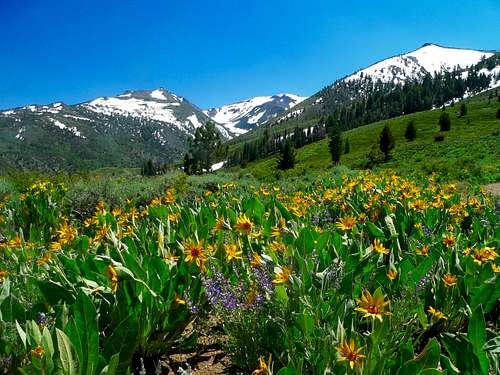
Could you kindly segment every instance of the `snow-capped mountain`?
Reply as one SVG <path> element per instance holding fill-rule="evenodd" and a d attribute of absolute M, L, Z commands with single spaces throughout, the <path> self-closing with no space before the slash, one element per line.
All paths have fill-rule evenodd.
<path fill-rule="evenodd" d="M 260 96 L 236 103 L 216 108 L 205 110 L 203 112 L 217 123 L 222 125 L 227 131 L 236 135 L 242 134 L 265 123 L 271 119 L 292 108 L 303 101 L 308 98 L 284 93 L 271 96 Z"/>
<path fill-rule="evenodd" d="M 276 125 L 292 120 L 299 122 L 306 119 L 312 119 L 327 116 L 342 107 L 348 107 L 354 102 L 373 93 L 380 95 L 390 92 L 398 85 L 404 85 L 408 82 L 423 81 L 425 77 L 433 77 L 440 73 L 457 71 L 463 79 L 467 79 L 469 73 L 468 68 L 475 67 L 481 64 L 482 59 L 491 59 L 496 52 L 445 47 L 430 43 L 426 43 L 416 50 L 396 56 L 385 59 L 338 80 L 321 90 L 290 110 L 288 110 L 280 115 L 269 124 Z M 478 75 L 483 75 L 490 78 L 489 89 L 500 86 L 500 65 L 486 64 L 474 73 Z M 467 92 L 461 97 L 468 97 L 472 92 Z"/>
<path fill-rule="evenodd" d="M 151 159 L 161 162 L 172 162 L 181 159 L 186 150 L 188 139 L 193 136 L 196 129 L 210 120 L 202 111 L 187 100 L 162 88 L 148 91 L 128 91 L 120 95 L 111 97 L 101 97 L 81 104 L 69 105 L 58 103 L 47 105 L 32 105 L 0 112 L 0 154 L 0 158 L 9 159 L 14 166 L 37 168 L 49 164 L 51 169 L 88 167 L 141 165 L 144 160 Z M 235 135 L 221 126 L 216 126 L 224 138 L 228 139 Z"/>
<path fill-rule="evenodd" d="M 86 103 L 79 105 L 86 110 L 109 116 L 121 116 L 160 122 L 174 126 L 187 134 L 193 134 L 196 129 L 206 123 L 210 119 L 203 112 L 183 98 L 167 91 L 161 88 L 150 91 L 128 91 L 121 95 L 114 97 L 101 97 Z M 218 130 L 221 132 L 222 136 L 227 138 L 231 136 L 224 127 L 217 125 Z"/>
<path fill-rule="evenodd" d="M 373 82 L 379 80 L 383 82 L 403 83 L 411 79 L 420 79 L 428 72 L 433 76 L 438 73 L 446 71 L 450 71 L 457 67 L 462 69 L 478 63 L 483 57 L 486 58 L 493 56 L 492 52 L 467 49 L 463 49 L 443 47 L 432 43 L 427 43 L 418 49 L 408 53 L 386 59 L 376 63 L 345 78 L 346 81 L 351 81 L 368 77 L 372 77 Z"/>

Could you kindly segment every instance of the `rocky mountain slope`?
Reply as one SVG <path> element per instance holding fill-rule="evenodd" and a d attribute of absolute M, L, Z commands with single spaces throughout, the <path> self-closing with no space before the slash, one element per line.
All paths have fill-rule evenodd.
<path fill-rule="evenodd" d="M 238 135 L 242 134 L 263 124 L 300 103 L 307 98 L 287 93 L 270 96 L 262 96 L 256 97 L 240 102 L 224 106 L 203 111 L 208 116 L 214 121 L 222 125 L 227 131 Z"/>

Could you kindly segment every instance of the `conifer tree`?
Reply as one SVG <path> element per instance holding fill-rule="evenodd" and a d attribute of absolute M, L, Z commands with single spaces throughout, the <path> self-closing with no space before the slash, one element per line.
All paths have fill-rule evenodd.
<path fill-rule="evenodd" d="M 350 139 L 346 138 L 344 148 L 344 154 L 348 154 L 350 151 L 350 147 L 349 140 Z"/>
<path fill-rule="evenodd" d="M 449 114 L 445 111 L 443 111 L 440 116 L 438 124 L 440 125 L 440 131 L 449 131 L 451 128 L 451 120 Z"/>
<path fill-rule="evenodd" d="M 405 138 L 409 141 L 413 141 L 416 137 L 416 129 L 415 122 L 412 120 L 410 120 L 407 125 L 405 132 Z"/>
<path fill-rule="evenodd" d="M 384 155 L 384 159 L 386 162 L 389 158 L 390 152 L 394 147 L 395 145 L 395 141 L 390 129 L 386 124 L 381 132 L 379 145 L 380 149 Z"/>
<path fill-rule="evenodd" d="M 209 121 L 203 126 L 196 129 L 194 139 L 191 139 L 189 143 L 189 150 L 184 159 L 184 166 L 186 174 L 199 174 L 205 171 L 209 171 L 215 159 L 222 157 L 224 153 L 227 149 L 222 146 L 222 140 L 220 134 L 217 130 L 214 123 Z"/>
<path fill-rule="evenodd" d="M 342 153 L 342 133 L 339 127 L 337 126 L 330 130 L 330 138 L 328 146 L 332 158 L 332 162 L 335 166 L 336 165 L 340 162 L 340 158 Z"/>
<path fill-rule="evenodd" d="M 282 147 L 277 159 L 277 168 L 281 170 L 285 170 L 293 168 L 295 164 L 296 151 L 294 149 L 291 141 L 287 140 Z"/>
<path fill-rule="evenodd" d="M 468 111 L 467 108 L 466 104 L 464 103 L 462 103 L 460 107 L 460 117 L 462 117 L 466 116 Z"/>

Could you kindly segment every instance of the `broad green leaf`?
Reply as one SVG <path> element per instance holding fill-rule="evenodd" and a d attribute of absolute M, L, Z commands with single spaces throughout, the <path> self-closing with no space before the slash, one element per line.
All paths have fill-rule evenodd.
<path fill-rule="evenodd" d="M 275 374 L 278 375 L 295 375 L 296 373 L 294 369 L 289 367 L 284 367 L 286 368 L 282 368 Z"/>
<path fill-rule="evenodd" d="M 27 348 L 27 335 L 25 331 L 22 328 L 16 320 L 16 328 L 23 344 L 25 349 Z"/>
<path fill-rule="evenodd" d="M 441 355 L 440 359 L 440 363 L 443 369 L 446 370 L 449 375 L 458 375 L 460 372 L 460 370 L 452 363 L 451 359 L 443 355 Z"/>
<path fill-rule="evenodd" d="M 103 369 L 100 374 L 101 375 L 115 375 L 117 372 L 118 367 L 119 363 L 119 354 L 117 353 L 110 358 L 108 363 Z"/>
<path fill-rule="evenodd" d="M 440 346 L 436 338 L 432 338 L 420 354 L 416 358 L 406 362 L 399 370 L 397 373 L 399 375 L 417 375 L 421 371 L 427 369 L 434 369 L 436 368 L 440 358 Z"/>
<path fill-rule="evenodd" d="M 59 358 L 61 366 L 65 374 L 70 375 L 77 374 L 76 369 L 75 358 L 74 360 L 72 345 L 68 336 L 62 331 L 56 328 L 56 335 L 58 344 Z"/>
<path fill-rule="evenodd" d="M 94 305 L 90 298 L 84 293 L 80 291 L 77 297 L 76 303 L 72 306 L 73 316 L 66 326 L 65 332 L 70 339 L 74 347 L 80 363 L 80 375 L 94 375 L 96 371 L 98 363 L 99 335 L 97 320 L 97 313 Z"/>
<path fill-rule="evenodd" d="M 106 340 L 104 343 L 103 356 L 110 359 L 117 353 L 119 356 L 119 363 L 116 374 L 124 374 L 129 366 L 138 343 L 137 339 L 138 335 L 138 321 L 131 315 L 119 323 L 113 330 L 113 333 Z"/>

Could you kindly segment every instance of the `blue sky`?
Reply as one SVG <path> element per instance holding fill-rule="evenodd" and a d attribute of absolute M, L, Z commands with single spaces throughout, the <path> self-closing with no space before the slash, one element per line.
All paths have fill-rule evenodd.
<path fill-rule="evenodd" d="M 449 46 L 482 49 L 500 49 L 500 0 L 454 1 L 364 1 L 224 0 L 218 1 L 160 0 L 156 1 L 100 0 L 54 0 L 34 1 L 0 0 L 0 109 L 32 104 L 43 104 L 61 100 L 71 105 L 99 96 L 116 95 L 128 89 L 145 89 L 163 87 L 185 97 L 202 108 L 223 105 L 253 96 L 287 92 L 310 95 L 341 77 L 381 59 L 417 48 L 425 42 L 432 42 Z"/>

